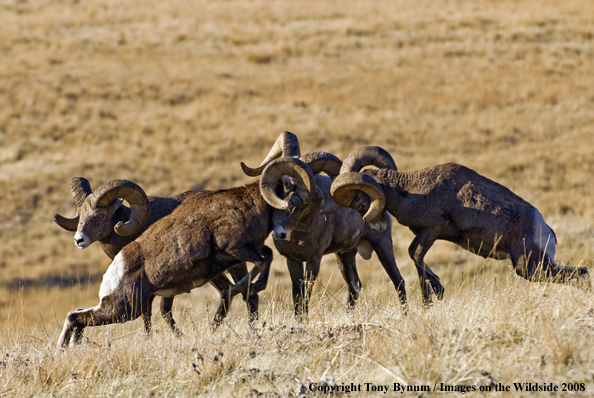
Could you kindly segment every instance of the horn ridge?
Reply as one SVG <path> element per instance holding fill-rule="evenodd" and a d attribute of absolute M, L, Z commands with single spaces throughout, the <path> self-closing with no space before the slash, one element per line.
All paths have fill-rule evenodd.
<path fill-rule="evenodd" d="M 331 189 L 331 193 L 334 201 L 338 204 L 345 207 L 350 207 L 358 189 L 369 196 L 371 200 L 370 206 L 363 218 L 364 222 L 369 222 L 375 219 L 384 210 L 386 199 L 383 190 L 379 183 L 372 177 L 368 175 L 356 172 L 347 172 L 339 175 L 332 184 Z"/>
<path fill-rule="evenodd" d="M 66 230 L 72 232 L 77 231 L 78 225 L 78 224 L 80 217 L 77 212 L 76 217 L 70 218 L 64 217 L 59 214 L 55 214 L 54 217 L 54 221 L 57 225 Z"/>
<path fill-rule="evenodd" d="M 243 172 L 247 175 L 253 177 L 261 175 L 266 166 L 272 161 L 280 157 L 294 157 L 299 158 L 301 154 L 300 153 L 299 141 L 296 135 L 288 131 L 285 131 L 280 134 L 266 157 L 259 167 L 251 168 L 242 162 L 241 165 Z"/>
<path fill-rule="evenodd" d="M 277 184 L 283 176 L 287 175 L 296 179 L 297 187 L 295 194 L 299 196 L 305 204 L 309 203 L 312 194 L 315 190 L 315 179 L 312 170 L 305 163 L 298 159 L 290 157 L 281 157 L 270 162 L 263 171 L 260 181 L 260 189 L 262 196 L 269 205 L 275 208 L 283 210 L 291 206 L 288 199 L 283 199 L 278 196 L 275 189 Z"/>
<path fill-rule="evenodd" d="M 78 209 L 82 205 L 87 197 L 92 194 L 92 190 L 90 184 L 86 178 L 80 177 L 75 177 L 70 180 L 69 185 L 70 190 L 74 201 Z"/>
<path fill-rule="evenodd" d="M 331 153 L 323 152 L 314 152 L 303 155 L 300 159 L 305 163 L 311 168 L 314 173 L 325 172 L 331 179 L 335 179 L 339 175 L 342 164 L 342 161 L 337 157 Z"/>
<path fill-rule="evenodd" d="M 92 208 L 108 206 L 113 200 L 120 198 L 125 200 L 131 205 L 131 212 L 129 220 L 124 223 L 118 223 L 114 228 L 119 235 L 126 236 L 135 234 L 143 228 L 148 218 L 150 210 L 149 200 L 143 189 L 132 181 L 117 179 L 108 182 L 99 187 L 93 194 L 91 201 Z"/>
<path fill-rule="evenodd" d="M 376 146 L 364 146 L 354 151 L 345 159 L 339 173 L 354 172 L 359 172 L 363 167 L 372 165 L 379 168 L 383 168 L 397 170 L 397 167 L 391 155 L 383 148 Z"/>

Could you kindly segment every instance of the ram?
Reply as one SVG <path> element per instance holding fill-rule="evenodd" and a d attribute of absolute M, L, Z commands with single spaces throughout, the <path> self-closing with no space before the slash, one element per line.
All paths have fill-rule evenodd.
<path fill-rule="evenodd" d="M 316 175 L 311 191 L 306 194 L 313 198 L 308 205 L 296 209 L 288 204 L 288 198 L 293 198 L 298 188 L 296 181 L 290 176 L 281 176 L 281 171 L 277 170 L 275 176 L 271 176 L 267 201 L 273 208 L 273 237 L 276 248 L 287 260 L 287 265 L 292 283 L 292 291 L 296 316 L 306 314 L 313 284 L 319 274 L 321 258 L 325 254 L 334 253 L 340 270 L 349 290 L 349 305 L 353 306 L 358 297 L 361 284 L 357 271 L 355 258 L 357 251 L 367 260 L 375 251 L 382 265 L 394 284 L 402 304 L 406 304 L 405 282 L 396 266 L 390 227 L 379 233 L 364 222 L 359 214 L 354 210 L 336 205 L 330 194 L 331 179 L 338 175 L 342 162 L 334 155 L 324 152 L 313 152 L 300 157 L 299 143 L 294 135 L 284 132 L 278 139 L 260 166 L 251 168 L 242 163 L 243 171 L 250 176 L 258 176 L 269 162 L 281 156 L 300 158 Z M 438 277 L 427 269 L 427 276 L 440 297 L 443 289 Z M 275 186 L 271 183 L 281 180 L 283 185 Z M 386 221 L 391 227 L 391 218 L 386 214 Z M 329 176 L 320 175 L 322 171 Z M 306 263 L 305 270 L 302 262 Z"/>
<path fill-rule="evenodd" d="M 401 172 L 385 168 L 385 164 L 393 161 L 388 152 L 378 147 L 363 147 L 350 154 L 341 167 L 340 174 L 333 182 L 331 192 L 336 203 L 353 208 L 363 215 L 364 220 L 377 228 L 377 221 L 382 219 L 386 210 L 392 214 L 400 224 L 408 227 L 416 235 L 408 251 L 416 266 L 425 270 L 424 257 L 437 239 L 449 241 L 486 258 L 505 259 L 510 257 L 517 274 L 531 281 L 550 280 L 561 282 L 570 279 L 589 279 L 588 269 L 584 267 L 575 268 L 557 265 L 554 261 L 556 242 L 554 231 L 545 223 L 540 211 L 505 187 L 461 165 L 450 163 L 411 172 Z M 380 168 L 376 168 L 361 169 L 369 164 Z"/>
<path fill-rule="evenodd" d="M 93 192 L 89 183 L 85 178 L 77 177 L 70 180 L 69 186 L 78 214 L 72 218 L 67 218 L 58 214 L 54 215 L 54 221 L 65 230 L 75 232 L 74 239 L 76 246 L 81 249 L 85 249 L 95 242 L 99 242 L 106 255 L 112 260 L 127 245 L 133 241 L 152 224 L 170 213 L 187 198 L 199 192 L 190 190 L 171 197 L 147 196 L 145 192 L 139 185 L 127 180 L 113 180 L 100 186 Z M 179 332 L 176 328 L 171 312 L 174 297 L 162 297 L 160 310 L 163 317 L 174 331 Z M 221 274 L 214 278 L 211 282 L 216 289 L 221 292 L 228 287 L 231 283 L 225 275 Z M 228 270 L 236 282 L 247 274 L 247 268 L 244 262 Z M 146 332 L 150 332 L 151 326 L 150 313 L 145 313 L 144 322 Z M 130 207 L 123 206 L 123 199 L 129 203 Z M 258 309 L 248 309 L 253 312 Z"/>
<path fill-rule="evenodd" d="M 308 205 L 314 177 L 310 168 L 301 161 L 291 158 L 280 158 L 269 163 L 263 171 L 260 182 L 225 190 L 199 192 L 187 198 L 168 215 L 150 225 L 142 235 L 121 249 L 104 274 L 99 293 L 100 301 L 97 306 L 73 311 L 67 315 L 58 343 L 61 347 L 78 342 L 85 327 L 122 322 L 134 319 L 150 311 L 150 304 L 154 296 L 172 297 L 203 285 L 230 268 L 244 262 L 254 262 L 252 270 L 238 282 L 224 290 L 221 302 L 215 316 L 215 322 L 219 322 L 225 317 L 233 296 L 249 288 L 248 300 L 252 309 L 257 307 L 258 293 L 267 282 L 263 279 L 251 283 L 262 270 L 267 274 L 272 260 L 272 250 L 263 244 L 272 229 L 272 208 L 263 197 L 269 193 L 262 186 L 262 181 L 270 181 L 270 170 L 281 169 L 283 173 L 294 178 L 299 187 L 287 200 L 290 206 Z"/>

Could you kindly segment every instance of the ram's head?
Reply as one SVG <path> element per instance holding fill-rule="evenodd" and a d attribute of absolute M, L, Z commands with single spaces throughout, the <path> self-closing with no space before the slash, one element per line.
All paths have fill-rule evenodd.
<path fill-rule="evenodd" d="M 380 147 L 366 146 L 351 153 L 345 160 L 340 170 L 340 175 L 332 182 L 331 193 L 335 202 L 342 206 L 352 208 L 360 213 L 366 223 L 369 223 L 372 228 L 379 231 L 385 230 L 388 226 L 386 221 L 388 218 L 384 209 L 386 198 L 383 190 L 374 178 L 360 171 L 365 167 L 372 166 L 383 169 L 397 170 L 396 165 L 389 153 Z"/>
<path fill-rule="evenodd" d="M 329 190 L 329 183 L 326 189 L 326 193 L 316 185 L 316 174 L 323 171 L 332 178 L 338 174 L 342 162 L 334 155 L 323 152 L 315 152 L 301 156 L 298 139 L 295 135 L 289 132 L 283 132 L 279 137 L 260 166 L 251 168 L 242 163 L 242 168 L 247 175 L 252 176 L 262 175 L 260 182 L 261 193 L 268 204 L 275 209 L 273 215 L 273 239 L 288 239 L 293 231 L 308 232 L 310 227 L 300 222 L 304 217 L 312 212 L 332 213 L 340 207 L 333 202 Z"/>
<path fill-rule="evenodd" d="M 54 215 L 54 221 L 61 227 L 69 231 L 76 231 L 74 238 L 76 245 L 82 249 L 86 248 L 94 242 L 106 240 L 113 233 L 123 236 L 134 235 L 143 229 L 149 215 L 149 202 L 147 196 L 140 186 L 128 180 L 113 180 L 100 186 L 93 193 L 88 181 L 81 177 L 75 177 L 70 182 L 70 189 L 77 208 L 77 215 L 72 218 L 67 218 L 58 214 Z M 119 209 L 121 213 L 129 214 L 127 221 L 121 221 L 121 217 L 116 217 L 116 213 Z M 130 204 L 130 209 L 121 209 L 123 199 Z"/>

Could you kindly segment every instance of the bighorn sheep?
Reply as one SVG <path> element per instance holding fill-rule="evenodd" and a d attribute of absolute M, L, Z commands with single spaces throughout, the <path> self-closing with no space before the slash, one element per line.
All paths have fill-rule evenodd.
<path fill-rule="evenodd" d="M 250 287 L 249 299 L 257 304 L 258 296 L 254 292 L 260 288 L 260 279 L 250 286 L 251 281 L 262 271 L 268 272 L 272 258 L 272 250 L 263 244 L 272 229 L 272 209 L 263 198 L 274 190 L 278 182 L 270 176 L 270 171 L 281 171 L 280 179 L 284 174 L 295 178 L 299 188 L 286 202 L 291 206 L 307 205 L 312 198 L 308 193 L 312 188 L 314 177 L 309 167 L 299 160 L 291 158 L 280 158 L 269 163 L 263 171 L 260 182 L 225 190 L 199 192 L 187 198 L 168 215 L 150 225 L 143 234 L 123 248 L 116 256 L 104 275 L 99 294 L 100 302 L 98 306 L 69 312 L 58 342 L 60 346 L 79 341 L 83 330 L 87 326 L 101 325 L 132 320 L 150 310 L 149 304 L 154 296 L 172 297 L 203 285 L 226 270 L 245 261 L 254 262 L 254 268 L 241 280 L 225 289 L 214 321 L 220 321 L 225 315 L 233 296 Z"/>
<path fill-rule="evenodd" d="M 300 157 L 299 143 L 293 133 L 283 132 L 260 166 L 252 169 L 242 163 L 242 168 L 247 175 L 258 176 L 269 162 L 281 156 L 300 158 L 316 175 L 310 194 L 314 197 L 307 205 L 296 209 L 287 205 L 287 197 L 296 194 L 298 187 L 293 178 L 289 176 L 283 177 L 273 196 L 266 197 L 268 202 L 273 208 L 273 233 L 274 243 L 279 252 L 287 258 L 287 264 L 292 283 L 292 291 L 296 316 L 307 314 L 308 302 L 314 282 L 319 274 L 321 258 L 325 254 L 334 253 L 342 275 L 346 282 L 349 290 L 349 305 L 354 305 L 358 297 L 361 284 L 357 271 L 355 259 L 357 251 L 367 260 L 372 256 L 372 250 L 376 252 L 381 263 L 394 284 L 403 306 L 406 302 L 405 282 L 396 266 L 390 227 L 382 232 L 375 231 L 366 224 L 355 210 L 335 205 L 330 194 L 331 179 L 338 175 L 342 162 L 334 155 L 323 152 L 314 152 Z M 432 275 L 436 289 L 443 289 L 437 276 L 428 269 L 427 273 Z M 391 217 L 386 215 L 387 224 L 391 227 Z M 325 172 L 331 178 L 319 174 Z M 306 262 L 305 273 L 302 263 Z"/>
<path fill-rule="evenodd" d="M 425 270 L 424 257 L 435 241 L 439 239 L 449 241 L 484 257 L 503 259 L 510 257 L 517 274 L 531 281 L 551 278 L 556 281 L 588 276 L 588 269 L 559 266 L 554 262 L 556 239 L 554 232 L 545 222 L 540 211 L 505 187 L 461 165 L 449 163 L 412 172 L 401 172 L 384 168 L 386 163 L 393 163 L 391 156 L 380 147 L 363 147 L 350 154 L 343 164 L 339 175 L 332 184 L 331 192 L 336 203 L 353 208 L 363 215 L 364 220 L 372 224 L 383 217 L 385 210 L 389 211 L 399 223 L 409 228 L 416 235 L 409 249 L 409 253 L 417 268 Z M 360 170 L 367 165 L 373 165 L 380 168 Z"/>
<path fill-rule="evenodd" d="M 77 215 L 73 218 L 67 218 L 58 214 L 54 215 L 54 221 L 62 228 L 69 231 L 76 231 L 74 238 L 76 246 L 82 249 L 89 247 L 93 242 L 98 241 L 106 255 L 113 260 L 123 247 L 133 241 L 152 224 L 170 213 L 182 202 L 199 191 L 187 191 L 171 197 L 165 197 L 147 196 L 140 186 L 128 180 L 113 180 L 100 186 L 93 193 L 89 183 L 85 178 L 76 177 L 71 180 L 69 185 L 77 210 Z M 161 301 L 161 314 L 173 331 L 177 331 L 171 312 L 174 297 L 163 297 Z M 211 282 L 220 293 L 231 284 L 226 275 L 222 274 L 214 278 Z M 247 268 L 244 262 L 232 268 L 228 271 L 237 282 L 247 274 Z M 150 332 L 151 324 L 150 313 L 144 313 L 144 319 L 145 331 Z M 123 200 L 129 201 L 130 208 L 122 205 Z M 244 291 L 244 300 L 248 299 Z M 252 312 L 258 309 L 248 309 Z"/>

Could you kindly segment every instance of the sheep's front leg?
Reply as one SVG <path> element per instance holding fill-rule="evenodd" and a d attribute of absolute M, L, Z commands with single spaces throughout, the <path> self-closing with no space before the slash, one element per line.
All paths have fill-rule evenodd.
<path fill-rule="evenodd" d="M 320 260 L 308 261 L 304 270 L 303 264 L 301 261 L 287 260 L 287 264 L 292 283 L 292 293 L 294 305 L 294 310 L 296 318 L 301 318 L 305 315 L 307 317 L 309 300 L 311 296 L 314 281 L 316 280 L 319 273 L 320 265 Z"/>
<path fill-rule="evenodd" d="M 409 254 L 415 264 L 419 276 L 424 305 L 432 304 L 431 293 L 431 288 L 432 288 L 441 300 L 443 296 L 443 286 L 439 283 L 439 279 L 429 268 L 424 262 L 424 258 L 428 251 L 432 246 L 439 235 L 436 230 L 429 229 L 425 229 L 415 236 L 409 248 Z M 441 290 L 437 287 L 440 286 Z"/>
<path fill-rule="evenodd" d="M 407 302 L 407 298 L 405 286 L 405 282 L 397 266 L 391 239 L 382 239 L 378 241 L 370 240 L 369 241 L 372 247 L 379 259 L 381 264 L 395 286 L 397 293 L 402 305 L 406 308 Z M 439 283 L 439 287 L 443 288 Z"/>
<path fill-rule="evenodd" d="M 259 302 L 259 298 L 258 294 L 253 294 L 247 295 L 252 291 L 257 290 L 260 286 L 251 286 L 251 287 L 242 292 L 243 299 L 246 303 L 247 308 L 251 318 L 257 317 Z M 246 263 L 244 262 L 235 266 L 228 270 L 229 273 L 232 277 L 235 283 L 239 281 L 248 274 L 247 267 Z M 258 282 L 262 277 L 264 286 L 261 290 L 265 289 L 267 283 L 268 277 L 268 273 L 266 269 L 258 276 Z M 267 273 L 263 276 L 262 276 L 264 272 Z"/>
<path fill-rule="evenodd" d="M 316 259 L 318 260 L 307 261 L 306 264 L 303 284 L 302 288 L 302 292 L 303 296 L 305 314 L 307 315 L 309 308 L 309 304 L 311 297 L 314 283 L 319 275 L 321 259 Z"/>
<path fill-rule="evenodd" d="M 243 262 L 227 270 L 234 282 L 238 282 L 239 281 L 245 276 L 248 274 L 247 265 L 245 262 Z M 247 290 L 243 292 L 242 291 L 243 300 L 247 302 L 248 298 L 247 294 Z"/>
<path fill-rule="evenodd" d="M 228 254 L 232 255 L 239 260 L 246 261 L 254 263 L 254 266 L 250 272 L 234 285 L 230 286 L 223 292 L 221 305 L 225 304 L 221 319 L 225 317 L 227 313 L 226 310 L 231 302 L 231 298 L 249 288 L 248 297 L 251 313 L 251 319 L 254 320 L 258 318 L 258 303 L 257 296 L 258 292 L 264 290 L 266 286 L 273 255 L 272 251 L 269 247 L 265 246 L 259 251 L 249 246 L 237 248 L 232 250 L 228 250 Z M 254 286 L 250 286 L 251 283 L 261 272 L 265 278 L 258 278 Z"/>
<path fill-rule="evenodd" d="M 294 305 L 294 312 L 296 317 L 300 317 L 303 312 L 303 290 L 302 292 L 303 286 L 304 272 L 303 263 L 300 261 L 296 261 L 287 259 L 287 265 L 292 284 L 292 294 Z"/>
<path fill-rule="evenodd" d="M 356 267 L 356 257 L 357 251 L 356 250 L 349 252 L 337 252 L 335 255 L 340 270 L 344 280 L 346 281 L 349 292 L 348 307 L 354 307 L 359 297 L 359 293 L 362 285 Z"/>

